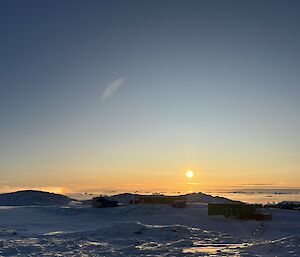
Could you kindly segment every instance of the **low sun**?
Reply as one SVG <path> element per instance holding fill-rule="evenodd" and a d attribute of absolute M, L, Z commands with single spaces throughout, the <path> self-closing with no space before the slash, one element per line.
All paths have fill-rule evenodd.
<path fill-rule="evenodd" d="M 195 175 L 194 174 L 192 170 L 187 170 L 186 172 L 186 176 L 187 178 L 191 178 Z"/>

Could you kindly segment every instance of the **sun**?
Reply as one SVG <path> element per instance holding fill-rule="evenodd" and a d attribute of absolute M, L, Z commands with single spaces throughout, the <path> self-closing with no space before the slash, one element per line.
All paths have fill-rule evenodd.
<path fill-rule="evenodd" d="M 187 178 L 191 178 L 195 175 L 194 174 L 192 170 L 187 170 L 186 172 L 186 176 Z"/>

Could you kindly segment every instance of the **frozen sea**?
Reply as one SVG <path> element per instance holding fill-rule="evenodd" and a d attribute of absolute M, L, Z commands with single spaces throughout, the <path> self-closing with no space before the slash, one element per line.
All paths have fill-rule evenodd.
<path fill-rule="evenodd" d="M 225 189 L 215 189 L 202 192 L 214 196 L 220 196 L 225 197 L 229 199 L 240 201 L 248 203 L 257 203 L 261 204 L 274 203 L 278 203 L 282 201 L 300 201 L 300 189 Z M 105 195 L 113 195 L 119 193 L 123 193 L 123 191 L 117 190 L 113 191 L 100 191 L 96 193 L 92 194 L 88 194 L 78 193 L 67 194 L 69 197 L 81 200 L 90 199 L 91 197 L 96 196 L 100 194 Z M 129 193 L 150 194 L 154 192 L 159 193 L 170 195 L 174 195 L 191 193 L 194 191 L 176 191 L 172 190 L 159 192 L 153 191 L 133 191 Z"/>

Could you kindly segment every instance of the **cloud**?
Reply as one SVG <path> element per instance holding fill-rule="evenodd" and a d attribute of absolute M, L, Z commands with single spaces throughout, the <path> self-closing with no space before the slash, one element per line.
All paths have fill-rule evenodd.
<path fill-rule="evenodd" d="M 102 94 L 102 99 L 103 101 L 110 97 L 118 91 L 124 83 L 125 82 L 125 78 L 119 78 L 115 80 L 114 80 L 108 84 Z"/>
<path fill-rule="evenodd" d="M 278 184 L 275 183 L 243 183 L 239 185 L 243 186 L 273 186 Z"/>

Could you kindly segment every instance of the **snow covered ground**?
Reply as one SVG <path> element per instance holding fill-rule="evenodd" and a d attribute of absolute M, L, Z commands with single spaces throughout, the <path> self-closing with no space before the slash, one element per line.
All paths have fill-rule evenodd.
<path fill-rule="evenodd" d="M 187 209 L 178 209 L 165 205 L 146 205 L 131 205 L 102 209 L 95 209 L 91 207 L 82 207 L 78 206 L 64 207 L 0 207 L 0 256 L 141 256 L 280 256 L 300 256 L 300 211 L 274 209 L 270 210 L 273 215 L 273 220 L 263 222 L 228 219 L 221 216 L 207 216 L 207 204 L 189 204 Z"/>

